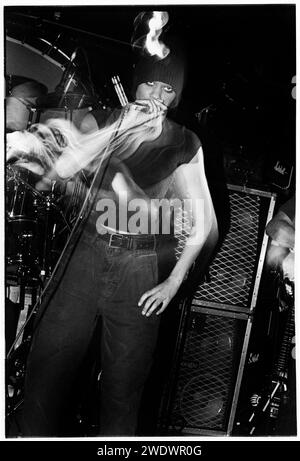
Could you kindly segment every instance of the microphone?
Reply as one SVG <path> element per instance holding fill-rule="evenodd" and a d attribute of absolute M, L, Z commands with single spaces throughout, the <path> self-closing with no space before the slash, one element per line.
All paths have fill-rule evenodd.
<path fill-rule="evenodd" d="M 133 105 L 136 106 L 135 109 L 145 113 L 148 113 L 150 110 L 149 106 L 145 104 L 135 101 L 134 101 Z"/>

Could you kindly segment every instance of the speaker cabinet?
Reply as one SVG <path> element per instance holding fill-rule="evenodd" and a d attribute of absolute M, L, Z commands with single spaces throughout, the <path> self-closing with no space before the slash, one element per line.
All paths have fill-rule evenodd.
<path fill-rule="evenodd" d="M 275 204 L 275 196 L 267 192 L 243 188 L 239 186 L 228 185 L 230 212 L 230 222 L 229 229 L 216 256 L 209 268 L 209 275 L 206 281 L 197 288 L 193 296 L 193 304 L 206 305 L 217 308 L 232 310 L 240 312 L 249 312 L 255 307 L 267 242 L 267 238 L 265 234 L 265 226 L 272 217 Z"/>
<path fill-rule="evenodd" d="M 182 313 L 174 359 L 169 381 L 162 400 L 160 425 L 162 433 L 172 435 L 184 434 L 211 435 L 230 435 L 232 431 L 245 363 L 258 294 L 268 239 L 265 233 L 266 224 L 272 217 L 275 204 L 275 197 L 272 193 L 228 185 L 230 208 L 230 224 L 229 229 L 220 247 L 209 268 L 209 275 L 182 304 L 181 309 Z"/>

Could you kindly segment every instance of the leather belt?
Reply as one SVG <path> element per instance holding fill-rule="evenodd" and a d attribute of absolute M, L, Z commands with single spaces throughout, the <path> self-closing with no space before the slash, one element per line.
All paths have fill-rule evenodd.
<path fill-rule="evenodd" d="M 99 234 L 99 238 L 100 238 L 106 241 L 110 247 L 115 248 L 124 248 L 130 250 L 134 250 L 145 249 L 152 250 L 156 249 L 157 241 L 155 235 L 130 235 L 115 233 L 106 233 L 104 234 Z"/>

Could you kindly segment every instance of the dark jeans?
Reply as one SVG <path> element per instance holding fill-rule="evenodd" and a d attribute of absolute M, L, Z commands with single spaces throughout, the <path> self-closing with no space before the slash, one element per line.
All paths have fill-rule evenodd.
<path fill-rule="evenodd" d="M 138 301 L 142 294 L 158 283 L 158 257 L 154 250 L 131 250 L 109 247 L 99 236 L 83 235 L 62 279 L 34 334 L 32 346 L 28 360 L 25 387 L 25 397 L 22 415 L 22 436 L 59 436 L 62 419 L 68 410 L 67 403 L 70 393 L 78 377 L 80 366 L 84 360 L 100 315 L 102 319 L 102 330 L 100 347 L 102 372 L 100 381 L 101 395 L 101 435 L 135 435 L 138 410 L 142 391 L 152 363 L 153 352 L 156 344 L 160 318 L 154 314 L 147 318 L 142 316 Z"/>

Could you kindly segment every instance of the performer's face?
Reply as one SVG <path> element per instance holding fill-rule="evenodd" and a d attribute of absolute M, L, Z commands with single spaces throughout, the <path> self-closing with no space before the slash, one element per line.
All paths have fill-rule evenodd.
<path fill-rule="evenodd" d="M 136 99 L 157 99 L 164 103 L 168 108 L 177 96 L 172 86 L 163 82 L 157 81 L 152 82 L 150 81 L 138 85 L 136 92 Z"/>

